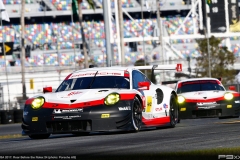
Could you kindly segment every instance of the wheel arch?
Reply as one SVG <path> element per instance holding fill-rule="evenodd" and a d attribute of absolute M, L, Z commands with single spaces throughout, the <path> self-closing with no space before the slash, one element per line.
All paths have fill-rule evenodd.
<path fill-rule="evenodd" d="M 172 91 L 171 94 L 173 94 L 177 99 L 177 93 L 174 91 Z"/>
<path fill-rule="evenodd" d="M 141 95 L 136 94 L 135 97 L 137 97 L 143 107 L 143 102 L 141 97 L 139 96 Z"/>

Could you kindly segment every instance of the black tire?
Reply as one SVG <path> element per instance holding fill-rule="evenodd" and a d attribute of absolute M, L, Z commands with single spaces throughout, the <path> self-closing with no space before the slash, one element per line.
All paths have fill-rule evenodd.
<path fill-rule="evenodd" d="M 173 128 L 177 125 L 176 124 L 180 122 L 179 117 L 179 113 L 177 101 L 177 99 L 172 93 L 170 100 L 170 107 L 169 111 L 170 121 L 170 127 Z"/>
<path fill-rule="evenodd" d="M 132 118 L 131 123 L 132 121 L 132 127 L 134 132 L 138 132 L 141 129 L 142 125 L 142 106 L 138 98 L 136 96 L 133 101 L 132 108 Z"/>
<path fill-rule="evenodd" d="M 32 139 L 45 139 L 49 138 L 50 134 L 41 134 L 39 135 L 30 135 L 28 136 Z"/>

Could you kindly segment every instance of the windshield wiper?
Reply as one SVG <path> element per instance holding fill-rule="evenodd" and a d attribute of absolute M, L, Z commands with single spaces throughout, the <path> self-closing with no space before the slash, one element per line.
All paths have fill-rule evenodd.
<path fill-rule="evenodd" d="M 90 89 L 95 79 L 98 72 L 99 71 L 97 71 L 92 79 L 92 80 L 87 88 Z"/>

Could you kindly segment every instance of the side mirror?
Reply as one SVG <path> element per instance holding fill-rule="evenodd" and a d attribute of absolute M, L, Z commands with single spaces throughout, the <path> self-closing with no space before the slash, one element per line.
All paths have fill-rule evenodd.
<path fill-rule="evenodd" d="M 44 87 L 43 89 L 43 93 L 52 92 L 52 87 Z"/>
<path fill-rule="evenodd" d="M 150 82 L 146 82 L 148 81 L 144 82 L 138 82 L 138 86 L 140 90 L 149 90 L 150 84 Z"/>
<path fill-rule="evenodd" d="M 228 89 L 234 91 L 236 91 L 236 87 L 234 86 L 229 86 Z"/>

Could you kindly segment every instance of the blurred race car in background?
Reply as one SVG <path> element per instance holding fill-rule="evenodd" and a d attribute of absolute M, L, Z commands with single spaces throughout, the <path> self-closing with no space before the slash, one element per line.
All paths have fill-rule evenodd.
<path fill-rule="evenodd" d="M 47 87 L 43 89 L 43 93 L 28 99 L 25 104 L 22 123 L 22 134 L 34 139 L 48 138 L 52 134 L 67 133 L 80 134 L 89 134 L 90 132 L 117 131 L 138 131 L 144 127 L 159 127 L 164 126 L 175 127 L 178 120 L 178 112 L 177 95 L 174 89 L 161 85 L 154 85 L 139 69 L 151 69 L 152 73 L 156 70 L 176 70 L 176 66 L 172 65 L 167 65 L 161 66 L 155 65 L 153 66 L 112 67 L 96 68 L 89 68 L 75 71 L 68 75 L 55 92 L 52 92 L 52 87 Z"/>
<path fill-rule="evenodd" d="M 210 117 L 217 117 L 221 118 L 226 117 L 239 117 L 240 111 L 240 97 L 239 93 L 235 91 L 233 86 L 229 86 L 229 90 L 226 90 L 219 79 L 213 78 L 192 78 L 194 79 L 189 79 L 177 81 L 175 89 L 178 95 L 178 102 L 180 110 L 179 115 L 179 119 L 195 118 Z"/>

